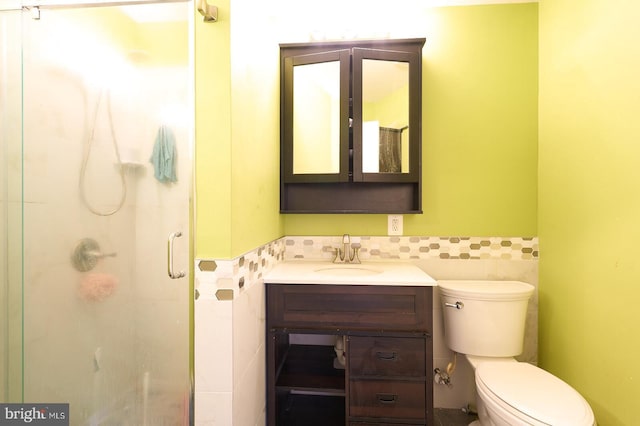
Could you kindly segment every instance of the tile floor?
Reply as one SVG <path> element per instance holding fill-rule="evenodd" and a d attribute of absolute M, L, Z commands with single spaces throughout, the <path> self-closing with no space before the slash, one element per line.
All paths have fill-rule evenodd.
<path fill-rule="evenodd" d="M 434 408 L 434 426 L 466 426 L 477 419 L 477 416 L 465 413 L 460 409 L 452 409 Z"/>

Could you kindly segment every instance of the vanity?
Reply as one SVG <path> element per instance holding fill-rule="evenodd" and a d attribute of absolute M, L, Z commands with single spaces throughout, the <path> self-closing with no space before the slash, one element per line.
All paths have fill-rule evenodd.
<path fill-rule="evenodd" d="M 368 262 L 364 264 L 333 264 L 329 262 L 292 261 L 279 264 L 265 276 L 266 298 L 267 426 L 298 425 L 310 426 L 345 425 L 356 426 L 389 425 L 433 425 L 432 289 L 436 282 L 418 267 L 408 262 Z"/>

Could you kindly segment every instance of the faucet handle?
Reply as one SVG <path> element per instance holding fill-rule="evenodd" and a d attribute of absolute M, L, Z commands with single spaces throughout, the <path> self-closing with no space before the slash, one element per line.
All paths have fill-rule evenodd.
<path fill-rule="evenodd" d="M 344 261 L 344 256 L 340 248 L 335 248 L 334 251 L 334 256 L 332 262 L 335 263 L 340 263 Z"/>
<path fill-rule="evenodd" d="M 343 236 L 342 243 L 345 244 L 350 244 L 350 235 L 348 234 L 344 234 Z"/>
<path fill-rule="evenodd" d="M 356 247 L 358 246 L 354 247 L 353 246 L 353 250 L 349 260 L 351 262 L 349 263 L 360 264 L 361 262 L 359 258 L 359 251 L 360 247 Z"/>

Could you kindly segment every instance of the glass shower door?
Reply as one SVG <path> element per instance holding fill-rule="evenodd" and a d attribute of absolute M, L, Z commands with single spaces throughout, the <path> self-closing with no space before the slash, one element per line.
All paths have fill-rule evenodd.
<path fill-rule="evenodd" d="M 189 369 L 190 267 L 190 211 L 192 188 L 192 66 L 189 36 L 191 3 L 165 3 L 161 4 L 25 10 L 22 17 L 23 177 L 22 209 L 23 267 L 23 401 L 70 403 L 71 425 L 180 425 L 189 423 L 191 390 Z M 168 277 L 167 268 L 175 268 L 174 278 Z"/>

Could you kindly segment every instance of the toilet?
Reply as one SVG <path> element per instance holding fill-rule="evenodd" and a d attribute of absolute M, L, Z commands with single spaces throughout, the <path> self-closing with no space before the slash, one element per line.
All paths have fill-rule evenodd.
<path fill-rule="evenodd" d="M 591 408 L 584 398 L 568 384 L 551 374 L 531 364 L 517 361 L 513 357 L 522 353 L 528 301 L 534 291 L 534 286 L 518 281 L 460 280 L 440 280 L 438 284 L 444 320 L 445 342 L 450 349 L 465 356 L 474 370 L 479 421 L 473 422 L 472 426 L 517 426 L 524 425 L 547 426 L 595 426 L 596 422 Z"/>

